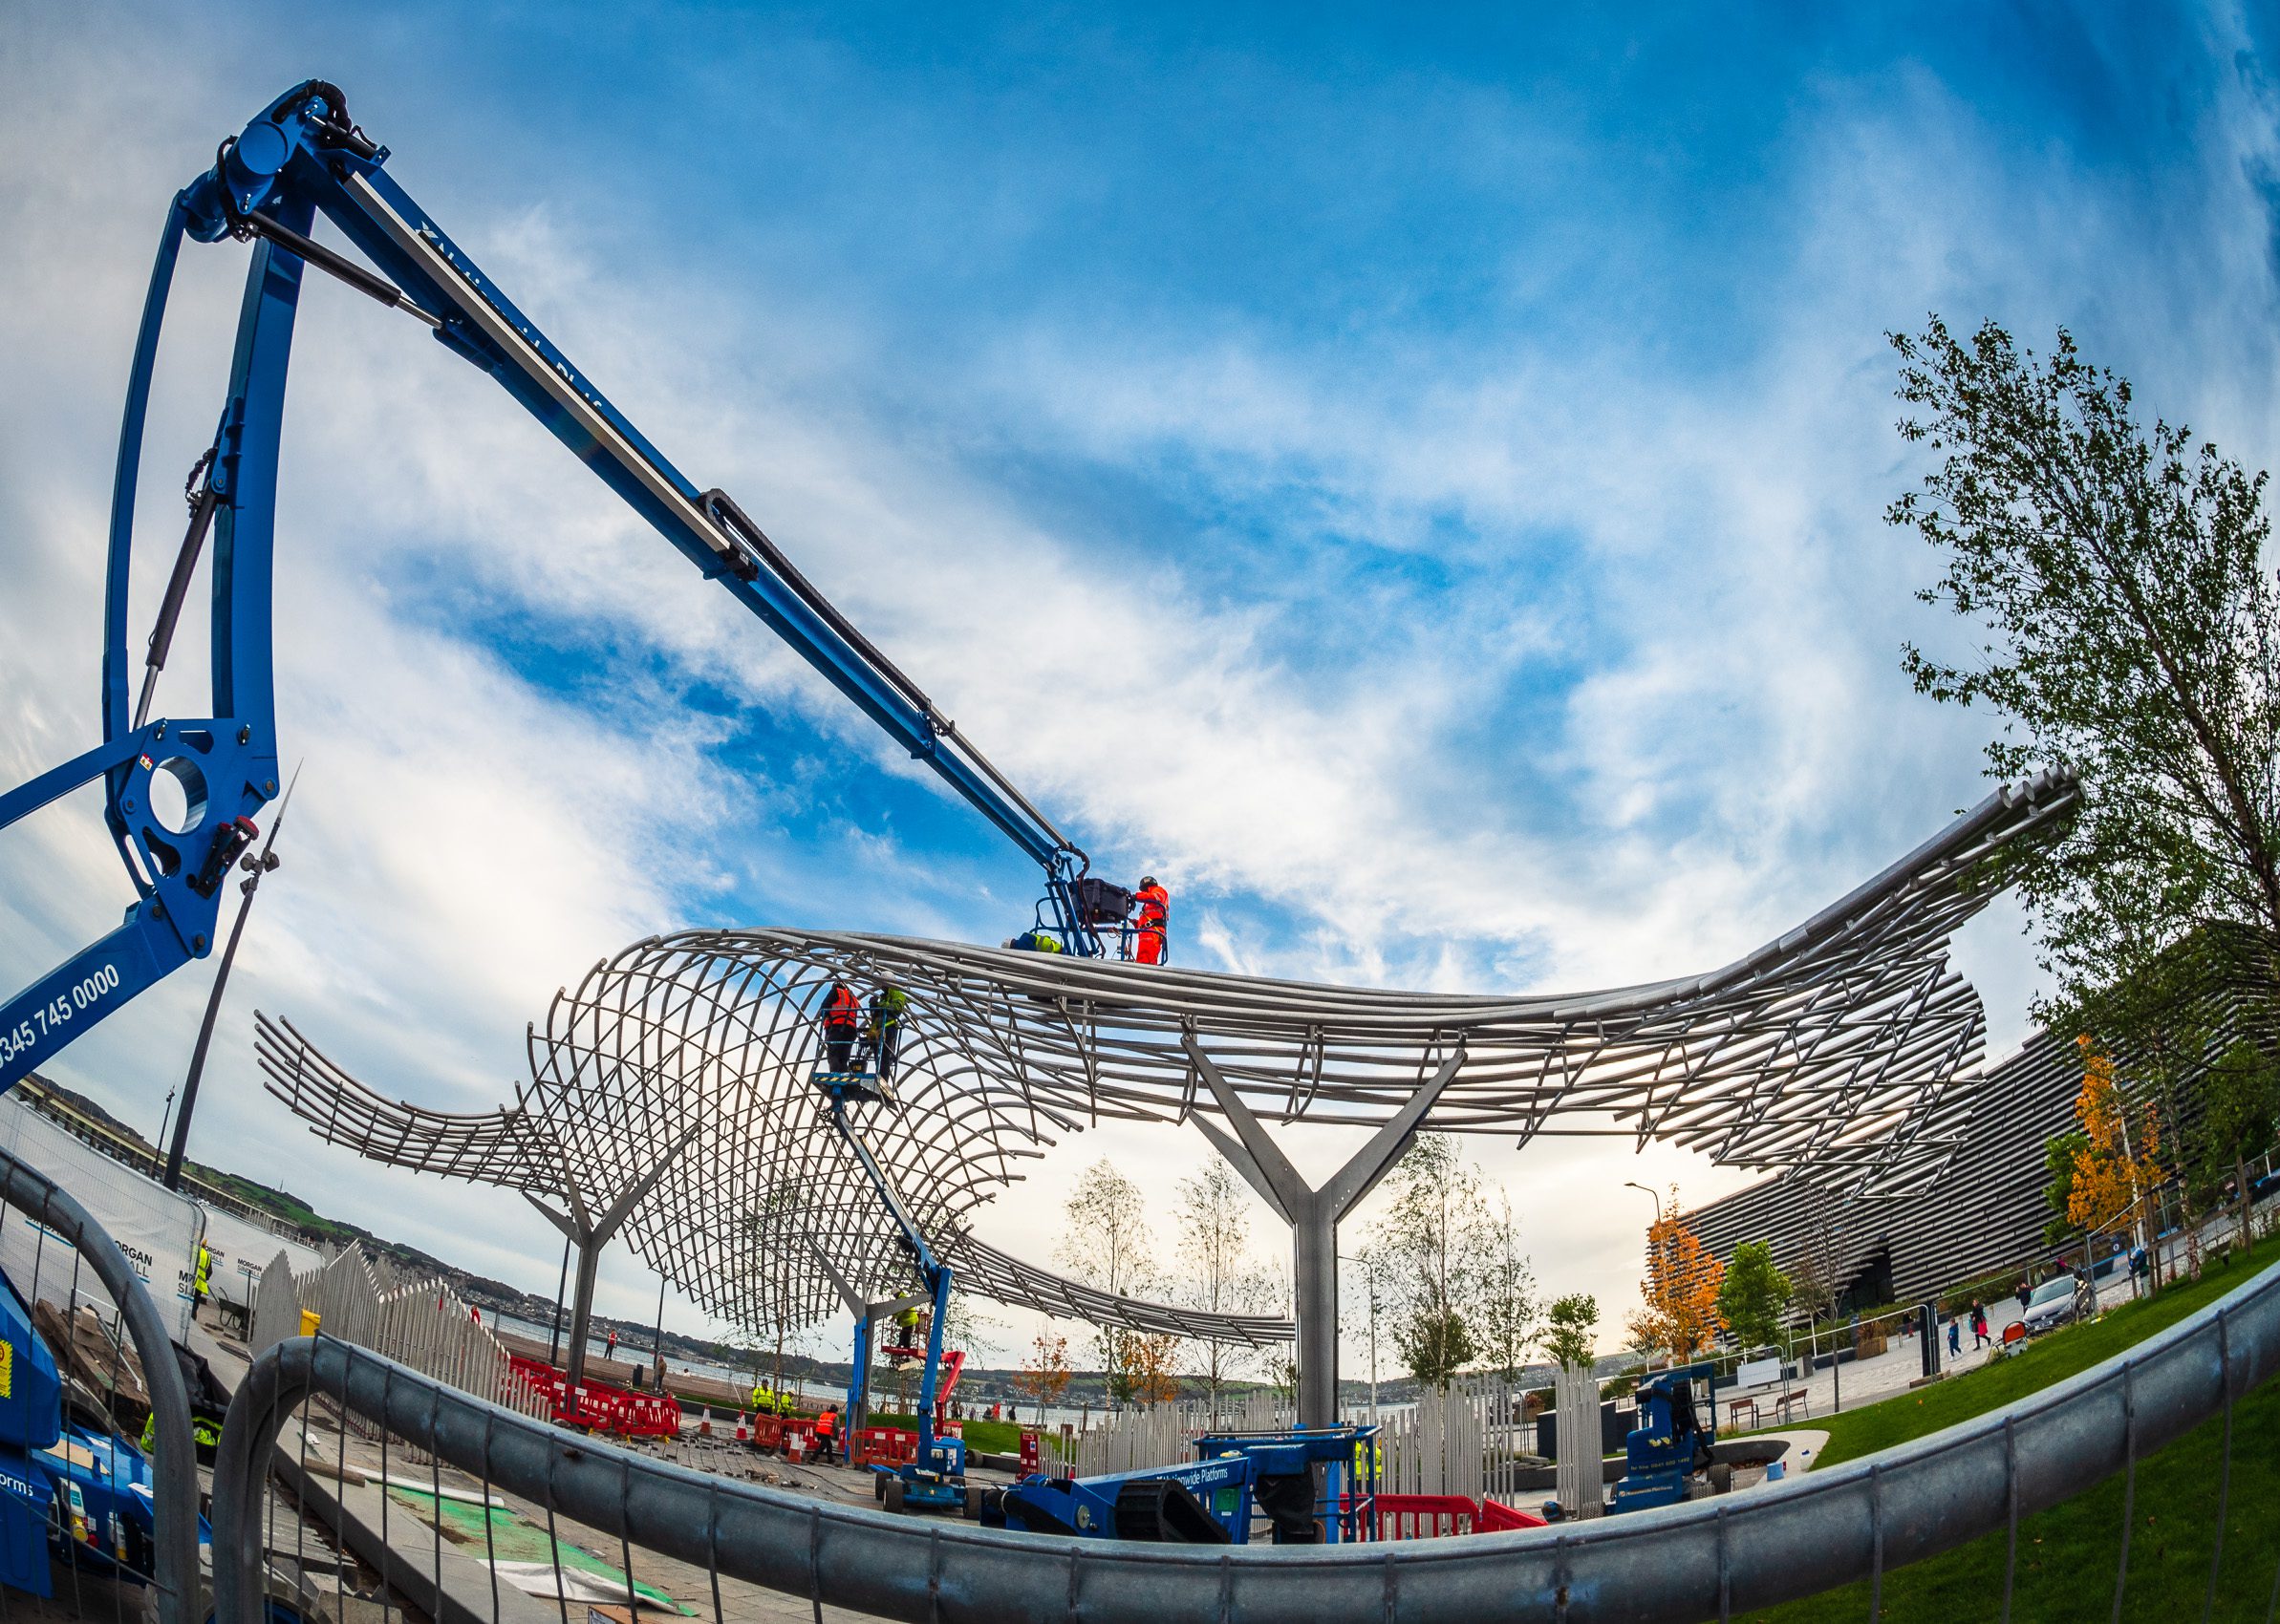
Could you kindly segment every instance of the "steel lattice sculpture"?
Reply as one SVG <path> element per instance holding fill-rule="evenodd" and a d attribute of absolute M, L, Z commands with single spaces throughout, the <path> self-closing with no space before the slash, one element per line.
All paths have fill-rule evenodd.
<path fill-rule="evenodd" d="M 830 982 L 901 986 L 911 995 L 896 1113 L 874 1116 L 866 1130 L 907 1201 L 965 1278 L 998 1300 L 1152 1329 L 1246 1341 L 1289 1335 L 1289 1326 L 1114 1300 L 983 1245 L 969 1232 L 974 1211 L 1060 1137 L 1108 1119 L 1196 1123 L 1301 1231 L 1298 1318 L 1332 1327 L 1301 1347 L 1302 1365 L 1334 1368 L 1334 1250 L 1321 1241 L 1419 1128 L 1492 1134 L 1602 1133 L 1674 1141 L 1727 1165 L 1806 1172 L 1842 1195 L 1902 1193 L 1938 1176 L 1953 1147 L 1986 1035 L 1979 997 L 1947 963 L 1948 937 L 2003 886 L 2007 866 L 2061 828 L 2078 795 L 2072 777 L 2054 772 L 2000 791 L 1807 924 L 1724 969 L 1700 976 L 1580 995 L 1463 996 L 1311 985 L 877 935 L 767 930 L 684 932 L 630 946 L 555 999 L 516 1105 L 489 1117 L 448 1116 L 381 1100 L 329 1064 L 290 1029 L 264 1022 L 263 1056 L 272 1091 L 325 1136 L 395 1165 L 525 1189 L 621 1192 L 635 1249 L 715 1314 L 747 1326 L 814 1323 L 859 1294 L 891 1294 L 904 1284 L 890 1229 L 822 1122 L 808 1079 L 821 1057 L 816 1014 Z M 1332 1210 L 1277 1168 L 1261 1121 L 1373 1125 L 1384 1142 L 1345 1177 Z M 1307 1264 L 1308 1225 L 1331 1255 Z"/>

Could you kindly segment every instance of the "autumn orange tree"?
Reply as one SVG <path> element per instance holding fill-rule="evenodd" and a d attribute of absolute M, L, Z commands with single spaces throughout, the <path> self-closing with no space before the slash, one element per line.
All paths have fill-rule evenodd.
<path fill-rule="evenodd" d="M 1059 1400 L 1070 1382 L 1071 1376 L 1065 1336 L 1039 1335 L 1034 1340 L 1032 1357 L 1023 1363 L 1015 1379 L 1016 1391 L 1034 1401 L 1039 1410 L 1038 1422 L 1043 1425 L 1044 1407 Z"/>
<path fill-rule="evenodd" d="M 1686 1362 L 1710 1344 L 1723 1327 L 1717 1301 L 1725 1269 L 1686 1225 L 1674 1185 L 1661 1215 L 1647 1230 L 1646 1273 L 1641 1284 L 1643 1306 L 1629 1317 L 1628 1327 L 1638 1346 L 1667 1349 L 1675 1361 Z"/>
<path fill-rule="evenodd" d="M 1179 1393 L 1179 1381 L 1171 1365 L 1179 1340 L 1173 1336 L 1131 1333 L 1123 1339 L 1124 1374 L 1130 1400 L 1142 1406 L 1177 1400 Z"/>
<path fill-rule="evenodd" d="M 2083 1055 L 2084 1078 L 2076 1109 L 2083 1139 L 2075 1147 L 2073 1177 L 2067 1194 L 2067 1219 L 2086 1232 L 2099 1229 L 2126 1213 L 2144 1192 L 2160 1186 L 2169 1176 L 2160 1160 L 2162 1145 L 2159 1116 L 2150 1103 L 2139 1104 L 2128 1100 L 2116 1079 L 2112 1059 L 2087 1036 L 2076 1039 Z"/>

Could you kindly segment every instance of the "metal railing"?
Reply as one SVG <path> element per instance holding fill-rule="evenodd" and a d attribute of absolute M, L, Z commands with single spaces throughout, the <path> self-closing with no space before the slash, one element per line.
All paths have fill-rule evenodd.
<path fill-rule="evenodd" d="M 77 1201 L 41 1173 L 0 1147 L 0 1202 L 24 1211 L 76 1250 L 118 1310 L 140 1364 L 153 1414 L 154 1584 L 160 1624 L 200 1624 L 199 1487 L 188 1396 L 172 1343 L 148 1292 L 118 1244 Z"/>
<path fill-rule="evenodd" d="M 2226 1418 L 2223 1485 L 2229 1485 L 2233 1404 L 2280 1368 L 2280 1269 L 2105 1363 L 2001 1410 L 1883 1453 L 1749 1492 L 1553 1528 L 1372 1546 L 1235 1549 L 1057 1539 L 875 1513 L 695 1472 L 572 1435 L 451 1390 L 366 1351 L 322 1337 L 289 1340 L 257 1359 L 231 1406 L 214 1483 L 218 1624 L 254 1624 L 264 1596 L 262 1506 L 283 1422 L 315 1396 L 504 1491 L 621 1543 L 692 1565 L 712 1575 L 716 1617 L 723 1576 L 833 1606 L 910 1621 L 1081 1618 L 1091 1624 L 1160 1624 L 1167 1618 L 1649 1620 L 1722 1618 L 1865 1579 L 1874 1611 L 1885 1572 L 2002 1528 L 2011 1530 L 2002 1612 L 2009 1616 L 2020 1519 L 2127 1473 L 2116 1585 L 2126 1583 L 2137 1463 L 2212 1416 Z M 2225 1539 L 2221 1506 L 2211 1586 Z"/>

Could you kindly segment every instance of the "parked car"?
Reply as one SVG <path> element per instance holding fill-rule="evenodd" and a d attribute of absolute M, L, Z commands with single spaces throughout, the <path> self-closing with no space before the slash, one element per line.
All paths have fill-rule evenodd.
<path fill-rule="evenodd" d="M 2045 1282 L 2033 1290 L 2024 1312 L 2023 1322 L 2029 1336 L 2039 1335 L 2074 1321 L 2078 1317 L 2087 1289 L 2072 1274 L 2063 1274 Z"/>

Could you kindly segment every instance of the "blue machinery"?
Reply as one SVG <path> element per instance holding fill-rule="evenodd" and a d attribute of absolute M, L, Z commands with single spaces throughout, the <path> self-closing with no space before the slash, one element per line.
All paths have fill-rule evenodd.
<path fill-rule="evenodd" d="M 51 1553 L 71 1565 L 140 1585 L 148 1582 L 156 1565 L 156 1513 L 150 1463 L 122 1436 L 68 1422 L 63 1413 L 62 1385 L 53 1353 L 34 1327 L 29 1307 L 5 1275 L 0 1275 L 0 1585 L 44 1597 L 52 1595 Z"/>
<path fill-rule="evenodd" d="M 181 965 L 212 951 L 222 882 L 257 832 L 251 818 L 279 792 L 271 621 L 271 581 L 279 450 L 288 366 L 305 267 L 312 266 L 422 323 L 444 348 L 490 374 L 615 493 L 914 756 L 926 762 L 1045 870 L 1044 916 L 1066 949 L 1092 957 L 1108 951 L 1076 895 L 1088 861 L 789 560 L 723 490 L 699 490 L 633 426 L 382 169 L 389 155 L 356 128 L 336 87 L 313 79 L 290 90 L 221 146 L 214 168 L 176 195 L 165 219 L 134 350 L 112 495 L 104 619 L 101 744 L 0 796 L 0 829 L 97 778 L 104 782 L 106 823 L 138 894 L 121 925 L 0 1005 L 0 1091 Z M 185 491 L 190 513 L 131 704 L 127 615 L 134 509 L 152 376 L 175 263 L 184 235 L 205 244 L 226 237 L 254 242 L 227 390 L 212 445 L 198 459 Z M 211 532 L 211 689 L 216 716 L 149 718 L 149 710 L 183 604 Z M 377 273 L 309 238 L 320 212 L 380 269 Z M 169 779 L 184 807 L 169 818 L 153 805 L 153 786 Z"/>
<path fill-rule="evenodd" d="M 891 1084 L 874 1073 L 818 1071 L 811 1080 L 827 1100 L 830 1121 L 895 1225 L 931 1302 L 919 1401 L 916 1459 L 894 1467 L 873 1466 L 876 1494 L 890 1511 L 931 1509 L 963 1513 L 991 1526 L 1095 1537 L 1185 1543 L 1247 1543 L 1255 1506 L 1269 1519 L 1276 1544 L 1338 1543 L 1372 1515 L 1372 1497 L 1355 1493 L 1358 1462 L 1369 1490 L 1375 1487 L 1376 1427 L 1344 1426 L 1200 1437 L 1195 1463 L 1085 1480 L 1030 1476 L 1000 1491 L 967 1485 L 964 1441 L 936 1432 L 936 1399 L 953 1272 L 937 1256 L 849 1116 L 855 1105 L 896 1105 Z M 871 1319 L 858 1312 L 843 1436 L 851 1461 L 853 1440 L 867 1414 Z"/>
<path fill-rule="evenodd" d="M 891 1087 L 880 1076 L 860 1072 L 818 1072 L 812 1080 L 828 1100 L 832 1125 L 857 1161 L 873 1190 L 897 1226 L 901 1241 L 925 1286 L 932 1304 L 921 1382 L 916 1460 L 893 1469 L 877 1468 L 877 1493 L 889 1509 L 965 1509 L 965 1448 L 962 1439 L 936 1436 L 935 1409 L 945 1321 L 953 1279 L 951 1270 L 936 1257 L 893 1185 L 849 1120 L 850 1103 L 894 1103 Z M 871 1320 L 858 1312 L 843 1437 L 851 1462 L 853 1440 L 866 1416 Z"/>
<path fill-rule="evenodd" d="M 1697 1364 L 1661 1372 L 1642 1381 L 1637 1391 L 1638 1423 L 1626 1436 L 1626 1471 L 1609 1496 L 1607 1510 L 1612 1514 L 1681 1503 L 1690 1497 L 1690 1481 L 1711 1466 L 1715 1424 L 1714 1397 L 1707 1400 L 1711 1406 L 1708 1425 L 1699 1419 L 1695 1404 L 1695 1383 L 1702 1383 L 1707 1394 L 1713 1366 Z"/>
<path fill-rule="evenodd" d="M 1374 1518 L 1376 1426 L 1344 1425 L 1263 1433 L 1213 1434 L 1196 1439 L 1194 1463 L 1080 1480 L 1031 1475 L 1005 1488 L 979 1496 L 983 1525 L 1088 1538 L 1191 1544 L 1249 1544 L 1256 1511 L 1266 1518 L 1274 1544 L 1344 1543 L 1365 1536 Z"/>

